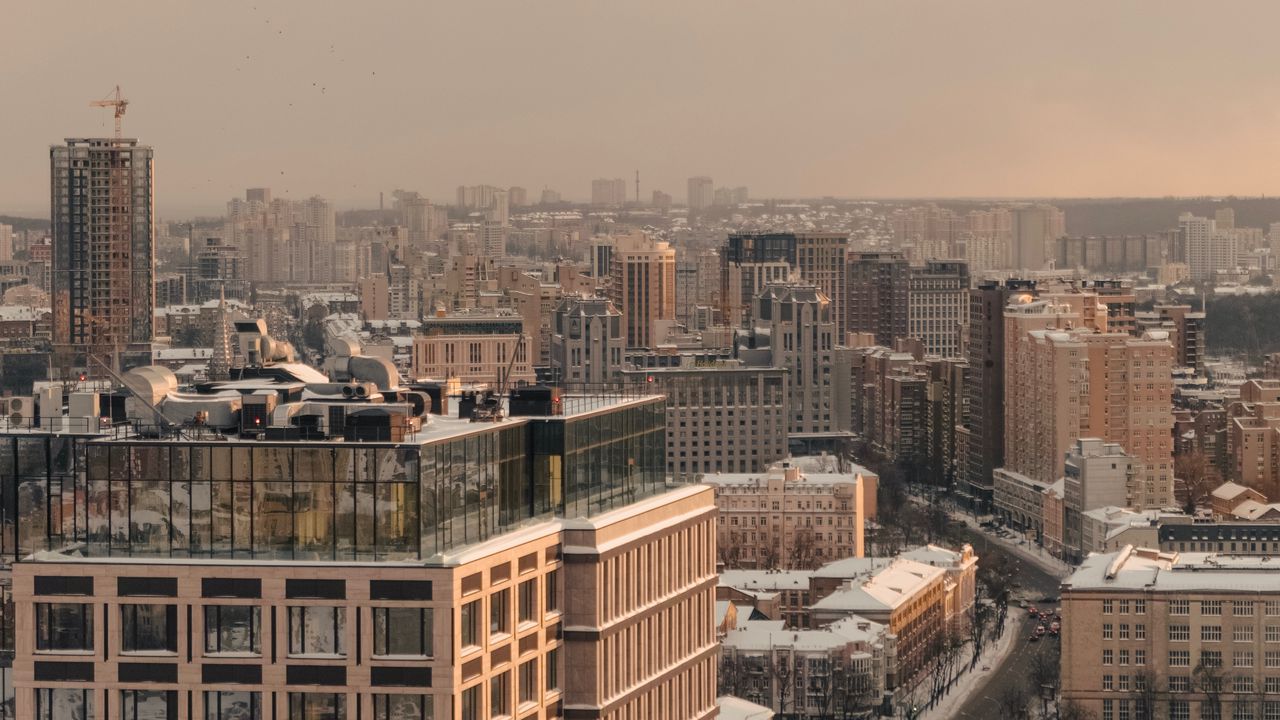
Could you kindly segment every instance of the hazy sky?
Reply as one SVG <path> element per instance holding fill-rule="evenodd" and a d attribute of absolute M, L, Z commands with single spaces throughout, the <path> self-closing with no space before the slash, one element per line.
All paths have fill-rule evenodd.
<path fill-rule="evenodd" d="M 87 107 L 119 83 L 130 101 L 124 132 L 156 147 L 157 206 L 162 214 L 216 211 L 246 186 L 268 185 L 280 196 L 323 194 L 342 207 L 375 207 L 379 190 L 416 189 L 438 201 L 452 201 L 457 184 L 519 185 L 586 199 L 592 177 L 640 177 L 644 196 L 659 188 L 682 200 L 688 175 L 709 174 L 719 185 L 748 185 L 753 196 L 998 196 L 1280 194 L 1280 3 L 1274 2 L 798 2 L 553 2 L 319 2 L 161 2 L 5 0 L 0 45 L 0 212 L 48 213 L 48 145 L 69 136 L 110 134 L 110 111 Z"/>

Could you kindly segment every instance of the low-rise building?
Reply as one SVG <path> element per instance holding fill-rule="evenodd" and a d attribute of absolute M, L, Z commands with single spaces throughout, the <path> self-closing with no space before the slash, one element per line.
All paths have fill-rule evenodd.
<path fill-rule="evenodd" d="M 876 476 L 865 477 L 857 472 L 816 472 L 803 470 L 800 464 L 783 461 L 759 473 L 711 474 L 703 480 L 714 488 L 719 511 L 718 540 L 721 563 L 726 567 L 789 569 L 813 568 L 833 560 L 864 555 L 864 524 L 867 518 L 867 491 L 874 504 Z"/>
<path fill-rule="evenodd" d="M 1029 535 L 1039 541 L 1043 532 L 1045 496 L 1051 485 L 1006 468 L 997 468 L 993 475 L 993 501 L 995 514 L 1007 524 Z"/>
<path fill-rule="evenodd" d="M 1280 566 L 1273 558 L 1211 553 L 1169 553 L 1127 546 L 1114 553 L 1090 555 L 1062 585 L 1061 701 L 1073 703 L 1097 718 L 1263 718 L 1280 716 L 1280 650 L 1274 649 L 1280 633 Z"/>
<path fill-rule="evenodd" d="M 746 621 L 729 631 L 721 642 L 721 687 L 734 695 L 770 708 L 789 718 L 827 718 L 865 712 L 882 703 L 894 658 L 896 639 L 884 625 L 852 615 L 817 630 L 790 630 L 780 621 Z"/>

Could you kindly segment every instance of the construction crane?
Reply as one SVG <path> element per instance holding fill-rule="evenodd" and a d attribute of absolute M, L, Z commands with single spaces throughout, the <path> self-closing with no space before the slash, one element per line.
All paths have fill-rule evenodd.
<path fill-rule="evenodd" d="M 115 138 L 122 138 L 122 119 L 124 115 L 129 101 L 123 97 L 120 86 L 116 85 L 113 94 L 104 99 L 90 102 L 90 107 L 114 107 Z"/>

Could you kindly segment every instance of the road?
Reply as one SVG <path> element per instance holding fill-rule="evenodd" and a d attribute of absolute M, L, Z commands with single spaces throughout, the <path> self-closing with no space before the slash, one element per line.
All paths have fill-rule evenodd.
<path fill-rule="evenodd" d="M 1026 682 L 1026 670 L 1030 665 L 1032 657 L 1041 652 L 1057 652 L 1057 640 L 1046 639 L 1034 643 L 1026 641 L 1038 623 L 1031 621 L 1026 612 L 1012 604 L 1008 611 L 1021 619 L 1012 649 L 992 671 L 986 684 L 974 690 L 972 696 L 954 716 L 960 718 L 998 718 L 1001 714 L 998 700 L 1006 688 Z M 962 532 L 978 554 L 980 564 L 985 559 L 1000 555 L 1006 556 L 1017 568 L 1016 582 L 1021 583 L 1021 592 L 1034 600 L 1047 596 L 1057 596 L 1059 592 L 1059 581 L 1035 563 L 1029 562 L 977 530 L 966 528 Z"/>

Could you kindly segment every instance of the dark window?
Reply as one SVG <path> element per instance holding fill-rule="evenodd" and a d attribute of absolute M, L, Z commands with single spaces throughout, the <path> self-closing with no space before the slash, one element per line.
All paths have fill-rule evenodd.
<path fill-rule="evenodd" d="M 463 691 L 462 695 L 461 720 L 481 720 L 481 705 L 482 701 L 481 696 L 481 691 L 482 685 L 478 684 Z"/>
<path fill-rule="evenodd" d="M 241 653 L 260 654 L 260 607 L 244 605 L 213 605 L 205 607 L 205 653 Z"/>
<path fill-rule="evenodd" d="M 464 605 L 461 610 L 461 620 L 460 624 L 461 646 L 466 647 L 479 645 L 479 628 L 481 608 L 481 603 L 477 600 Z"/>
<path fill-rule="evenodd" d="M 504 672 L 490 679 L 490 716 L 507 715 L 511 712 L 510 689 L 510 672 Z"/>
<path fill-rule="evenodd" d="M 531 579 L 520 584 L 518 590 L 518 618 L 520 623 L 532 622 L 538 622 L 537 604 L 538 600 L 537 579 Z"/>
<path fill-rule="evenodd" d="M 548 651 L 545 657 L 545 688 L 548 692 L 559 689 L 559 670 L 558 661 L 560 652 L 558 647 Z"/>
<path fill-rule="evenodd" d="M 432 652 L 432 610 L 428 608 L 393 608 L 377 607 L 373 609 L 374 633 L 374 654 L 380 656 L 430 656 Z"/>
<path fill-rule="evenodd" d="M 261 693 L 246 691 L 218 691 L 204 693 L 205 703 L 205 720 L 261 720 Z"/>
<path fill-rule="evenodd" d="M 509 590 L 501 590 L 490 595 L 490 634 L 506 633 L 510 632 L 509 611 L 510 611 Z"/>
<path fill-rule="evenodd" d="M 545 575 L 545 603 L 544 612 L 549 613 L 559 611 L 558 574 L 559 570 L 552 570 Z"/>
<path fill-rule="evenodd" d="M 36 613 L 36 651 L 46 651 L 93 650 L 93 617 L 92 608 L 89 604 L 73 603 L 37 603 L 35 607 Z"/>
<path fill-rule="evenodd" d="M 36 720 L 88 720 L 94 716 L 92 691 L 78 688 L 36 688 L 35 693 L 36 711 L 35 716 Z"/>
<path fill-rule="evenodd" d="M 121 720 L 177 720 L 177 691 L 149 690 L 120 690 L 121 704 Z"/>
<path fill-rule="evenodd" d="M 177 652 L 177 607 L 173 605 L 153 605 L 129 604 L 120 606 L 121 614 L 121 652 L 141 652 L 160 651 Z"/>
<path fill-rule="evenodd" d="M 289 713 L 288 720 L 346 720 L 346 698 L 344 694 L 328 693 L 289 693 Z"/>
<path fill-rule="evenodd" d="M 374 720 L 430 720 L 434 717 L 432 701 L 432 696 L 420 694 L 406 694 L 400 695 L 374 694 Z"/>
<path fill-rule="evenodd" d="M 537 660 L 534 659 L 519 665 L 518 690 L 519 703 L 536 703 L 540 696 L 537 672 Z"/>

